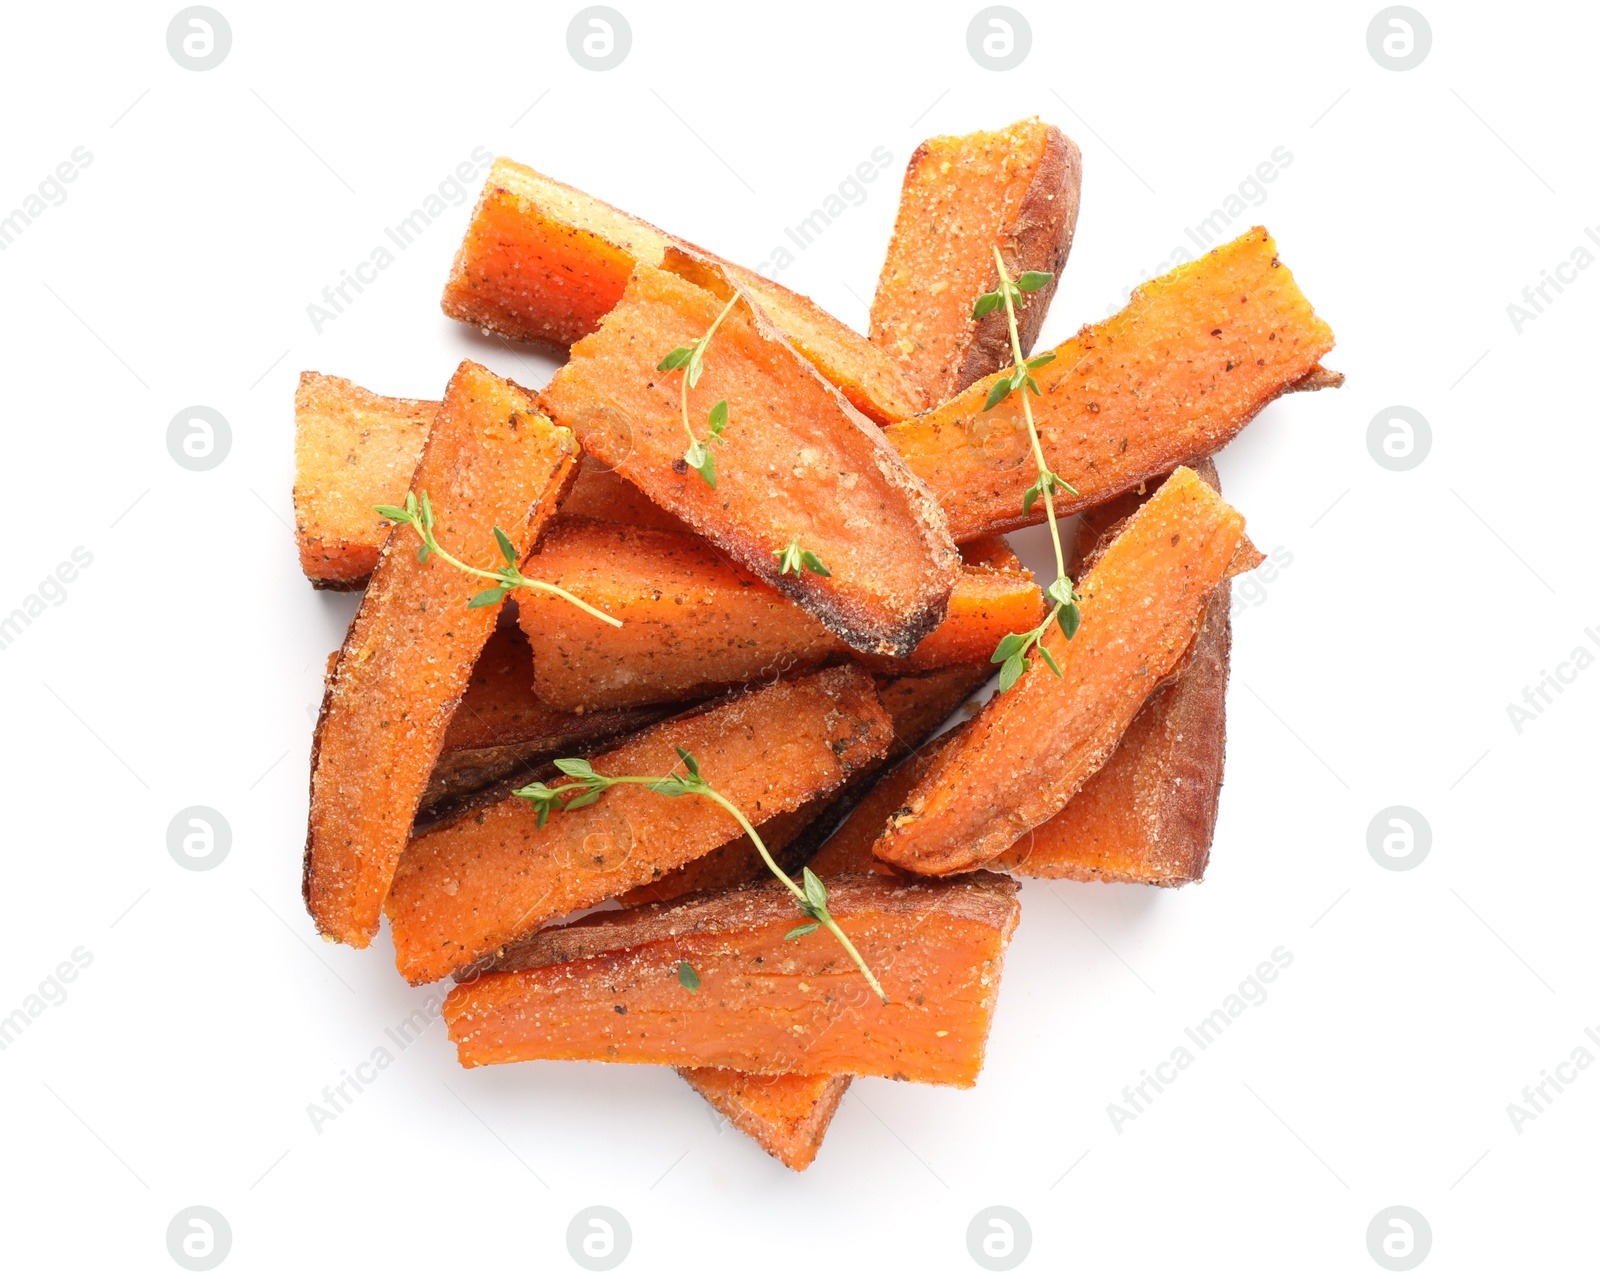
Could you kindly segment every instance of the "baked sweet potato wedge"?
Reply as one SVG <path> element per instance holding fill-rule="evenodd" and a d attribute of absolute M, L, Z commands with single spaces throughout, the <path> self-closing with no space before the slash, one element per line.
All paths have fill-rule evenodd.
<path fill-rule="evenodd" d="M 793 1170 L 802 1171 L 813 1162 L 832 1119 L 853 1078 L 848 1075 L 757 1075 L 712 1067 L 678 1069 L 679 1075 L 737 1128 L 753 1138 L 765 1150 Z"/>
<path fill-rule="evenodd" d="M 786 941 L 784 935 L 804 920 L 788 892 L 778 883 L 598 915 L 540 932 L 512 949 L 491 972 L 453 990 L 443 1006 L 449 1034 L 465 1067 L 539 1059 L 592 1060 L 736 1069 L 758 1074 L 843 1074 L 885 1076 L 916 1082 L 972 1086 L 981 1066 L 1005 949 L 1018 917 L 1015 880 L 982 871 L 942 882 L 903 884 L 876 877 L 841 877 L 827 884 L 829 911 L 872 969 L 888 999 L 880 1004 L 834 936 L 824 929 Z M 685 962 L 698 974 L 698 987 L 690 991 L 679 979 Z"/>
<path fill-rule="evenodd" d="M 1208 864 L 1222 782 L 1226 729 L 1226 699 L 1231 641 L 1231 582 L 1225 579 L 1215 590 L 1194 643 L 1176 677 L 1152 694 L 1109 758 L 1055 816 L 1023 836 L 990 867 L 1022 876 L 1177 886 L 1199 880 Z M 1070 570 L 1075 576 L 1105 552 L 1120 526 L 1149 496 L 1129 493 L 1090 511 L 1080 520 Z M 1220 481 L 1209 459 L 1193 468 L 1208 485 L 1220 493 Z"/>
<path fill-rule="evenodd" d="M 1232 572 L 1254 566 L 1260 559 L 1245 537 L 1243 519 L 1191 470 L 1179 467 L 1155 495 L 1121 526 L 1120 532 L 1080 582 L 1082 625 L 1069 643 L 1054 623 L 1043 638 L 1062 670 L 1060 677 L 1037 659 L 1009 691 L 995 696 L 912 792 L 875 846 L 876 857 L 919 874 L 945 874 L 988 862 L 1056 813 L 1106 760 L 1149 695 L 1179 666 L 1192 644 L 1214 589 Z"/>
<path fill-rule="evenodd" d="M 1012 364 L 1009 333 L 1003 309 L 974 321 L 971 310 L 978 296 L 998 286 L 992 250 L 999 247 L 1014 279 L 1027 271 L 1052 272 L 1052 281 L 1022 299 L 1017 312 L 1024 354 L 1030 353 L 1071 248 L 1078 213 L 1082 166 L 1078 147 L 1057 129 L 1031 117 L 999 130 L 927 139 L 913 152 L 904 178 L 896 222 L 871 308 L 870 339 L 895 359 L 909 380 L 923 391 L 931 404 L 942 404 L 976 381 Z"/>
<path fill-rule="evenodd" d="M 303 573 L 318 588 L 345 590 L 363 587 L 375 566 L 389 525 L 373 509 L 378 503 L 400 505 L 412 479 L 439 402 L 379 396 L 343 378 L 303 371 L 295 394 L 296 460 L 294 499 L 297 541 Z"/>
<path fill-rule="evenodd" d="M 741 830 L 729 813 L 702 796 L 668 797 L 638 786 L 617 786 L 588 807 L 554 814 L 541 830 L 533 804 L 512 796 L 415 837 L 406 850 L 386 903 L 400 972 L 414 985 L 438 979 L 493 953 L 549 920 L 646 883 L 733 840 Z M 657 724 L 591 761 L 596 770 L 610 776 L 664 776 L 678 766 L 677 747 L 693 752 L 707 781 L 758 825 L 838 787 L 851 772 L 883 755 L 891 730 L 868 675 L 857 667 L 837 667 L 791 681 L 775 683 Z"/>
<path fill-rule="evenodd" d="M 582 714 L 557 710 L 540 701 L 534 694 L 532 653 L 519 629 L 502 623 L 483 647 L 451 720 L 435 767 L 419 806 L 419 822 L 436 817 L 441 809 L 518 772 L 564 756 L 583 755 L 681 710 L 682 705 L 644 706 Z"/>
<path fill-rule="evenodd" d="M 1258 228 L 1139 288 L 1126 309 L 1053 348 L 1057 358 L 1034 372 L 1043 394 L 1033 397 L 1033 410 L 1048 465 L 1080 493 L 1057 498 L 1058 516 L 1085 509 L 1225 446 L 1271 399 L 1302 384 L 1330 385 L 1317 362 L 1333 347 L 1333 332 L 1313 312 L 1264 229 Z M 890 440 L 942 503 L 954 537 L 961 541 L 1042 521 L 1043 503 L 1024 514 L 1023 496 L 1035 473 L 1018 395 L 984 413 L 983 406 L 993 379 L 984 379 L 933 411 L 889 428 Z"/>
<path fill-rule="evenodd" d="M 850 648 L 810 614 L 693 535 L 563 518 L 548 534 L 525 571 L 567 589 L 625 623 L 619 629 L 574 609 L 523 609 L 519 619 L 534 652 L 534 687 L 547 705 L 584 711 L 706 696 L 735 685 L 805 670 L 850 654 Z M 963 565 L 942 623 L 905 659 L 869 659 L 868 664 L 901 673 L 986 661 L 1005 634 L 1032 629 L 1043 614 L 1043 596 L 1029 573 Z"/>
<path fill-rule="evenodd" d="M 728 405 L 727 433 L 715 448 L 715 486 L 687 466 L 679 397 L 684 371 L 660 372 L 656 366 L 668 352 L 695 344 L 713 325 L 735 293 L 718 267 L 670 249 L 665 257 L 674 270 L 637 266 L 621 299 L 594 333 L 575 344 L 543 395 L 554 419 L 570 427 L 592 453 L 762 581 L 792 598 L 853 647 L 867 653 L 906 656 L 943 618 L 960 563 L 937 504 L 872 424 L 861 416 L 793 349 L 746 293 L 738 295 L 706 353 L 703 376 L 691 396 L 691 417 L 705 437 L 708 411 L 721 401 Z M 782 551 L 796 538 L 829 571 L 782 574 Z"/>
<path fill-rule="evenodd" d="M 314 739 L 304 893 L 309 911 L 323 935 L 361 948 L 368 944 L 456 706 L 482 648 L 495 628 L 499 606 L 469 608 L 476 590 L 465 574 L 437 557 L 419 563 L 415 531 L 406 525 L 391 531 L 326 688 Z M 467 360 L 452 377 L 411 484 L 431 497 L 438 539 L 464 558 L 495 556 L 495 527 L 503 529 L 521 557 L 533 545 L 576 473 L 576 445 L 571 435 L 540 414 L 531 393 Z"/>
<path fill-rule="evenodd" d="M 446 284 L 442 305 L 449 316 L 509 337 L 568 346 L 591 333 L 620 300 L 632 270 L 637 264 L 659 267 L 668 248 L 678 247 L 713 256 L 597 199 L 502 157 L 493 165 Z M 899 420 L 927 406 L 883 352 L 806 298 L 739 266 L 721 263 L 755 297 L 792 344 L 865 415 L 879 424 Z"/>

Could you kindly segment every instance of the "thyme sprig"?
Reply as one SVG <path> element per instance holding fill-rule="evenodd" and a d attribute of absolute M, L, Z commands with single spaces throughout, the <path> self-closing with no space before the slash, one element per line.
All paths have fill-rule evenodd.
<path fill-rule="evenodd" d="M 780 561 L 779 577 L 791 572 L 798 578 L 804 569 L 824 577 L 831 577 L 831 573 L 822 560 L 813 552 L 802 548 L 798 534 L 780 551 L 775 554 Z"/>
<path fill-rule="evenodd" d="M 676 347 L 660 360 L 656 369 L 663 372 L 684 370 L 680 385 L 680 405 L 683 427 L 690 443 L 682 459 L 691 468 L 697 471 L 710 487 L 716 488 L 716 466 L 712 446 L 722 443 L 729 416 L 727 400 L 720 400 L 709 410 L 707 422 L 708 434 L 703 440 L 697 436 L 690 422 L 688 403 L 689 393 L 697 384 L 703 371 L 706 351 L 716 331 L 741 296 L 737 288 L 733 295 L 706 331 L 693 345 Z"/>
<path fill-rule="evenodd" d="M 516 549 L 509 536 L 498 525 L 492 530 L 504 563 L 493 569 L 483 569 L 465 563 L 444 549 L 437 540 L 434 529 L 435 517 L 428 494 L 424 489 L 420 496 L 408 490 L 404 506 L 378 505 L 374 510 L 397 526 L 411 526 L 421 541 L 416 553 L 418 562 L 425 564 L 435 555 L 467 574 L 495 582 L 494 586 L 479 592 L 469 602 L 470 609 L 499 604 L 514 589 L 528 589 L 555 595 L 612 626 L 621 627 L 623 623 L 558 586 L 527 577 L 517 567 Z"/>
<path fill-rule="evenodd" d="M 571 781 L 552 786 L 539 781 L 511 792 L 516 796 L 530 801 L 536 811 L 536 826 L 542 829 L 553 811 L 569 812 L 593 804 L 613 785 L 638 785 L 665 796 L 699 795 L 708 798 L 730 813 L 750 839 L 769 869 L 800 902 L 800 912 L 810 920 L 791 929 L 783 940 L 792 940 L 824 927 L 833 933 L 860 971 L 873 991 L 885 1004 L 888 997 L 859 952 L 829 913 L 825 885 L 807 866 L 799 884 L 779 867 L 758 833 L 739 808 L 707 783 L 693 754 L 679 746 L 680 767 L 665 776 L 603 776 L 585 759 L 554 760 L 555 767 Z M 700 980 L 686 961 L 680 968 L 680 980 L 690 991 L 697 988 Z"/>
<path fill-rule="evenodd" d="M 1043 395 L 1032 373 L 1055 358 L 1052 351 L 1027 359 L 1023 356 L 1015 306 L 1024 293 L 1035 292 L 1053 279 L 1053 272 L 1025 271 L 1013 282 L 998 247 L 993 249 L 1000 287 L 977 298 L 972 314 L 977 320 L 1005 306 L 1014 365 L 991 386 L 983 411 L 992 410 L 1014 392 L 1019 393 L 1037 476 L 1024 495 L 1024 515 L 1043 498 L 1056 564 L 1056 578 L 1044 593 L 1053 606 L 1040 625 L 1028 632 L 1007 634 L 998 644 L 990 661 L 1001 665 L 999 691 L 1007 692 L 1030 666 L 1035 651 L 1058 678 L 1063 673 L 1055 657 L 1042 641 L 1048 627 L 1059 620 L 1064 640 L 1071 641 L 1080 624 L 1079 597 L 1068 574 L 1053 499 L 1061 491 L 1077 497 L 1079 491 L 1048 467 L 1033 417 L 1030 395 Z"/>

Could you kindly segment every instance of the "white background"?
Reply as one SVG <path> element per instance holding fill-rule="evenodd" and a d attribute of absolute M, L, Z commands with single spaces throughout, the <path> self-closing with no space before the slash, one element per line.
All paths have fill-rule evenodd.
<path fill-rule="evenodd" d="M 10 612 L 80 545 L 94 561 L 0 658 L 8 825 L 0 916 L 0 1014 L 19 1004 L 80 945 L 93 962 L 0 1056 L 0 1252 L 7 1274 L 179 1274 L 163 1243 L 169 1219 L 191 1203 L 220 1210 L 235 1236 L 222 1273 L 578 1273 L 563 1243 L 570 1218 L 596 1202 L 625 1214 L 635 1239 L 624 1273 L 975 1273 L 964 1231 L 980 1208 L 1007 1204 L 1032 1223 L 1025 1274 L 1380 1274 L 1364 1243 L 1374 1213 L 1396 1203 L 1423 1213 L 1435 1239 L 1422 1273 L 1492 1275 L 1589 1269 L 1600 1068 L 1589 1068 L 1518 1134 L 1506 1110 L 1600 1020 L 1593 936 L 1596 668 L 1519 734 L 1505 709 L 1600 626 L 1594 557 L 1595 411 L 1590 387 L 1600 270 L 1588 270 L 1518 335 L 1505 309 L 1598 220 L 1592 6 L 1419 4 L 1433 27 L 1431 55 L 1404 74 L 1380 68 L 1365 45 L 1376 4 L 1062 5 L 1019 0 L 1035 42 L 1016 71 L 982 70 L 965 47 L 974 4 L 653 5 L 617 0 L 633 27 L 632 54 L 605 74 L 578 67 L 564 41 L 576 5 L 329 6 L 216 1 L 232 25 L 232 53 L 204 74 L 178 67 L 164 43 L 175 5 L 16 6 L 0 47 L 0 213 L 82 145 L 93 163 L 0 257 L 5 479 L 0 613 Z M 434 397 L 464 356 L 538 386 L 554 366 L 447 321 L 436 300 L 471 204 L 453 209 L 319 336 L 305 310 L 478 145 L 519 159 L 752 266 L 878 145 L 894 166 L 780 278 L 863 328 L 905 161 L 923 136 L 995 126 L 1037 112 L 1084 150 L 1083 216 L 1044 339 L 1099 318 L 1279 145 L 1294 157 L 1255 211 L 1336 334 L 1345 389 L 1273 404 L 1220 459 L 1226 488 L 1259 545 L 1293 560 L 1236 621 L 1227 782 L 1207 881 L 1181 891 L 1029 882 L 981 1083 L 968 1093 L 868 1080 L 850 1091 L 813 1169 L 797 1177 L 728 1129 L 666 1069 L 540 1063 L 463 1073 L 438 1023 L 318 1136 L 305 1109 L 426 998 L 397 979 L 386 934 L 366 953 L 319 943 L 299 901 L 311 709 L 353 604 L 304 584 L 291 537 L 292 391 L 300 369 L 338 373 L 387 394 Z M 1278 946 L 1294 961 L 1247 1014 L 1119 1136 L 1106 1110 Z M 224 464 L 192 474 L 167 455 L 168 420 L 195 403 L 219 409 L 234 431 Z M 194 803 L 225 813 L 234 843 L 222 866 L 196 874 L 167 854 L 168 820 Z M 1393 803 L 1422 811 L 1434 833 L 1428 860 L 1399 874 L 1368 855 L 1367 823 Z M 1397 474 L 1368 455 L 1368 421 L 1395 403 L 1425 415 L 1434 441 L 1422 465 Z"/>

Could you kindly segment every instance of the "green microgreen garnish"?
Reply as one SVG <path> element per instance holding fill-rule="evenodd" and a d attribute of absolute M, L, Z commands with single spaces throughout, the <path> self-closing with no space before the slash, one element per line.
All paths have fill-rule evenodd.
<path fill-rule="evenodd" d="M 665 776 L 603 776 L 585 759 L 555 759 L 554 766 L 571 781 L 552 786 L 540 781 L 512 791 L 513 795 L 531 802 L 536 814 L 536 826 L 542 829 L 553 811 L 570 811 L 593 804 L 613 785 L 639 785 L 664 796 L 700 795 L 711 800 L 733 816 L 771 871 L 800 902 L 800 910 L 811 922 L 792 929 L 784 940 L 809 934 L 822 926 L 832 931 L 876 995 L 887 1004 L 886 994 L 861 955 L 829 913 L 825 885 L 808 867 L 802 873 L 803 887 L 779 867 L 754 827 L 737 806 L 710 786 L 701 774 L 695 756 L 679 746 L 680 767 Z M 697 989 L 700 979 L 686 961 L 679 968 L 679 981 L 689 990 Z"/>
<path fill-rule="evenodd" d="M 514 589 L 528 589 L 548 593 L 565 600 L 593 616 L 613 626 L 621 627 L 623 623 L 557 586 L 524 576 L 517 566 L 516 548 L 504 530 L 496 526 L 493 532 L 503 563 L 494 569 L 479 568 L 465 563 L 444 549 L 437 540 L 435 533 L 435 517 L 427 491 L 419 495 L 408 491 L 404 506 L 377 505 L 375 511 L 397 526 L 410 526 L 416 531 L 421 543 L 416 552 L 419 563 L 425 564 L 435 555 L 467 574 L 495 582 L 494 586 L 479 592 L 469 602 L 469 608 L 480 608 L 498 604 Z"/>
<path fill-rule="evenodd" d="M 708 434 L 703 440 L 697 437 L 690 423 L 688 404 L 689 393 L 697 384 L 703 371 L 705 354 L 716 331 L 741 296 L 737 289 L 705 333 L 692 346 L 678 346 L 662 358 L 656 367 L 658 371 L 684 371 L 680 386 L 680 405 L 683 425 L 690 444 L 682 458 L 688 466 L 697 471 L 710 487 L 716 488 L 716 466 L 712 445 L 723 443 L 723 434 L 728 423 L 729 410 L 726 399 L 716 402 L 707 415 Z"/>
<path fill-rule="evenodd" d="M 1048 467 L 1032 414 L 1030 395 L 1043 395 L 1031 372 L 1054 360 L 1055 352 L 1046 352 L 1027 360 L 1023 355 L 1015 309 L 1023 294 L 1037 291 L 1053 278 L 1052 272 L 1026 271 L 1013 282 L 998 247 L 993 248 L 1000 287 L 977 298 L 972 314 L 976 320 L 1004 305 L 1013 355 L 1013 367 L 1001 374 L 990 388 L 983 411 L 992 410 L 1014 392 L 1019 393 L 1036 470 L 1035 481 L 1024 494 L 1024 515 L 1030 514 L 1034 503 L 1043 499 L 1056 562 L 1057 576 L 1045 593 L 1052 607 L 1039 626 L 1028 632 L 1007 634 L 997 646 L 990 661 L 1001 665 L 998 684 L 1000 692 L 1008 691 L 1029 667 L 1035 652 L 1058 678 L 1063 675 L 1059 663 L 1041 639 L 1051 624 L 1059 620 L 1064 639 L 1070 641 L 1080 626 L 1079 597 L 1067 572 L 1053 499 L 1061 491 L 1077 497 L 1079 491 Z"/>
<path fill-rule="evenodd" d="M 805 569 L 823 577 L 831 577 L 831 573 L 820 558 L 813 552 L 801 547 L 800 540 L 797 535 L 780 551 L 775 554 L 780 561 L 779 576 L 792 572 L 798 578 Z"/>

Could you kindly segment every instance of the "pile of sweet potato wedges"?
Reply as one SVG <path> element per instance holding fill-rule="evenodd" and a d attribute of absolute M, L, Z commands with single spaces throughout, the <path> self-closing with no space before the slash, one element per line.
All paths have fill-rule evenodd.
<path fill-rule="evenodd" d="M 412 984 L 456 978 L 444 1012 L 463 1065 L 565 1058 L 667 1065 L 789 1167 L 808 1166 L 852 1077 L 972 1086 L 981 1066 L 1006 946 L 1019 918 L 1016 875 L 1182 886 L 1206 869 L 1222 776 L 1231 576 L 1259 561 L 1208 460 L 1278 394 L 1339 384 L 1319 363 L 1334 344 L 1261 227 L 1142 287 L 1122 312 L 1078 331 L 1038 370 L 1033 412 L 1047 465 L 1067 482 L 1056 511 L 1080 515 L 1069 567 L 1081 598 L 1077 634 L 1046 633 L 1059 670 L 1038 661 L 979 709 L 999 641 L 1040 625 L 1048 601 L 1001 536 L 1045 517 L 1023 500 L 1036 468 L 1017 395 L 985 410 L 990 387 L 1013 366 L 1006 315 L 973 316 L 975 298 L 997 287 L 996 246 L 1010 271 L 1052 276 L 1017 302 L 1024 355 L 1032 348 L 1074 239 L 1081 171 L 1078 148 L 1055 128 L 1028 119 L 1003 130 L 926 141 L 909 166 L 866 337 L 787 289 L 508 159 L 495 162 L 444 289 L 447 314 L 508 339 L 570 347 L 568 360 L 539 392 L 464 361 L 436 402 L 387 398 L 330 375 L 303 373 L 296 399 L 296 530 L 303 572 L 315 587 L 366 592 L 329 674 L 313 747 L 304 900 L 325 938 L 365 948 L 388 916 L 400 974 Z M 825 884 L 829 911 L 883 986 L 881 1001 L 827 929 L 794 930 L 804 919 L 731 813 L 707 798 L 618 785 L 586 805 L 543 815 L 512 791 L 579 757 L 607 776 L 666 776 L 687 753 L 790 873 L 805 865 Z M 472 606 L 481 583 L 420 548 L 415 528 L 378 512 L 427 493 L 439 544 L 484 569 L 502 559 L 592 605 L 620 626 L 531 589 Z M 712 485 L 683 461 L 688 391 L 660 361 L 721 317 L 693 402 L 729 406 Z M 799 540 L 827 570 L 783 573 L 783 548 Z"/>

